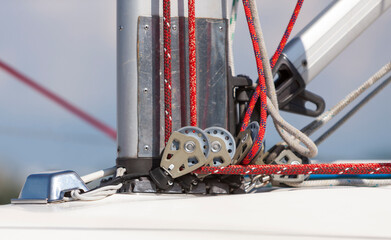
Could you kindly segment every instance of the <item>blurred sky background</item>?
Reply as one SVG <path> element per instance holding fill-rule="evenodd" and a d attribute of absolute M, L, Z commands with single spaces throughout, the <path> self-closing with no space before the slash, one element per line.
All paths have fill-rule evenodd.
<path fill-rule="evenodd" d="M 114 128 L 116 124 L 116 0 L 0 0 L 0 59 L 11 65 L 36 81 Z M 93 171 L 115 165 L 116 151 L 116 143 L 101 133 L 1 70 L 0 71 L 0 183 L 6 179 L 22 184 L 28 174 L 45 170 L 60 169 L 71 169 L 83 175 Z M 326 101 L 326 108 L 330 108 L 347 94 L 366 80 L 388 61 L 391 55 L 391 11 L 388 10 L 338 57 L 309 85 L 308 89 L 324 97 Z M 390 85 L 346 124 L 320 146 L 318 159 L 323 160 L 348 159 L 391 159 L 391 129 L 390 125 L 391 113 L 391 87 Z M 261 20 L 269 55 L 276 49 L 294 8 L 296 1 L 279 0 L 260 0 L 258 4 Z M 256 79 L 256 67 L 251 43 L 242 7 L 240 6 L 234 44 L 236 74 L 246 74 Z M 326 0 L 313 0 L 304 2 L 303 8 L 293 32 L 293 36 L 332 1 Z M 284 113 L 283 116 L 295 126 L 300 128 L 309 122 L 310 118 Z M 280 141 L 270 120 L 266 137 L 267 148 Z"/>

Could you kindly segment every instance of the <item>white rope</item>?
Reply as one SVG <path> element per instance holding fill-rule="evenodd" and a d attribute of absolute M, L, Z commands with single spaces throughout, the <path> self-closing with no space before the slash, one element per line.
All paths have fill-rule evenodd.
<path fill-rule="evenodd" d="M 111 185 L 103 187 L 98 188 L 94 190 L 83 193 L 79 190 L 72 190 L 70 194 L 72 197 L 64 197 L 64 201 L 80 200 L 87 201 L 93 201 L 103 199 L 111 195 L 116 194 L 117 190 L 121 188 L 123 184 L 121 183 L 117 185 Z M 115 177 L 120 177 L 124 175 L 127 169 L 123 168 L 112 167 L 112 168 L 103 169 L 87 175 L 80 177 L 86 183 L 105 177 L 111 175 L 115 175 Z"/>
<path fill-rule="evenodd" d="M 80 190 L 75 190 L 71 191 L 71 198 L 65 199 L 66 201 L 73 200 L 92 201 L 104 199 L 105 198 L 116 193 L 118 189 L 120 189 L 121 188 L 123 184 L 121 183 L 117 185 L 112 185 L 99 188 L 92 191 L 87 192 L 83 193 L 82 194 Z"/>
<path fill-rule="evenodd" d="M 371 77 L 359 87 L 348 95 L 331 109 L 325 112 L 317 118 L 312 122 L 303 128 L 302 131 L 308 136 L 312 134 L 321 127 L 332 119 L 339 113 L 347 106 L 358 97 L 366 90 L 387 74 L 387 73 L 391 71 L 391 62 L 386 63 L 380 70 Z"/>
<path fill-rule="evenodd" d="M 272 118 L 277 131 L 283 140 L 294 150 L 300 154 L 309 158 L 317 156 L 318 151 L 317 147 L 313 141 L 307 136 L 302 132 L 284 120 L 279 113 L 278 103 L 277 96 L 275 89 L 274 81 L 267 51 L 260 22 L 257 8 L 255 0 L 250 0 L 250 9 L 252 13 L 253 17 L 254 24 L 260 47 L 262 60 L 265 74 L 267 94 L 267 105 L 268 111 Z M 301 142 L 304 146 L 300 145 Z"/>
<path fill-rule="evenodd" d="M 330 110 L 324 113 L 300 131 L 291 125 L 282 118 L 279 113 L 278 102 L 274 82 L 265 44 L 256 4 L 255 0 L 250 0 L 250 9 L 252 13 L 256 32 L 259 42 L 265 75 L 267 92 L 267 104 L 268 110 L 272 118 L 277 131 L 283 140 L 295 151 L 304 156 L 311 158 L 316 156 L 318 152 L 316 144 L 308 137 L 315 131 L 329 121 L 366 90 L 389 72 L 391 71 L 391 61 L 387 64 L 368 80 L 356 90 L 351 93 Z M 304 145 L 303 147 L 300 143 Z"/>
<path fill-rule="evenodd" d="M 237 19 L 238 1 L 240 0 L 233 0 L 232 4 L 230 20 L 229 21 L 229 30 L 228 28 L 229 34 L 228 36 L 229 40 L 229 45 L 228 64 L 231 68 L 232 75 L 235 76 L 235 70 L 233 52 L 233 42 L 236 26 Z"/>
<path fill-rule="evenodd" d="M 318 145 L 321 143 L 341 126 L 359 110 L 369 101 L 375 96 L 391 82 L 391 76 L 386 79 L 363 99 L 353 108 L 347 113 L 336 123 L 331 127 L 316 140 L 315 141 L 316 145 Z"/>
<path fill-rule="evenodd" d="M 289 186 L 294 187 L 315 187 L 334 186 L 350 186 L 371 187 L 376 187 L 380 186 L 391 185 L 391 179 L 330 179 L 328 180 L 313 180 L 305 181 L 301 183 L 289 183 Z"/>
<path fill-rule="evenodd" d="M 120 167 L 116 169 L 116 172 L 115 177 L 120 177 L 124 176 L 126 172 L 126 168 Z"/>
<path fill-rule="evenodd" d="M 109 168 L 97 171 L 83 176 L 80 178 L 85 182 L 83 183 L 88 183 L 101 178 L 112 175 L 115 173 L 117 168 L 116 167 L 112 167 L 110 168 Z"/>

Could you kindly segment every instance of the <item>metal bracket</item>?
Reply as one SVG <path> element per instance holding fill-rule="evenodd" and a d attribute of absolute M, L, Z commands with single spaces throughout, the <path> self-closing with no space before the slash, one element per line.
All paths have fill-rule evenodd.
<path fill-rule="evenodd" d="M 141 16 L 138 18 L 137 64 L 137 81 L 133 86 L 138 89 L 137 131 L 132 133 L 138 136 L 137 158 L 153 158 L 158 159 L 165 145 L 164 138 L 164 75 L 162 71 L 163 67 L 163 19 L 158 16 L 149 17 Z M 198 126 L 203 129 L 212 126 L 218 126 L 227 128 L 227 106 L 228 102 L 227 89 L 227 52 L 226 45 L 228 33 L 228 24 L 226 19 L 196 18 L 197 58 L 197 84 L 198 100 L 197 104 Z M 183 46 L 188 46 L 188 19 L 184 17 L 171 17 L 172 80 L 172 127 L 174 132 L 183 126 L 187 126 L 190 122 L 189 91 L 188 48 Z"/>

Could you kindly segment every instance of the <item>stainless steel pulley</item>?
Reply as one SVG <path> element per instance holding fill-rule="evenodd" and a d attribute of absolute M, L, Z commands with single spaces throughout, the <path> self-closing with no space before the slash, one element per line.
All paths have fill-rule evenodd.
<path fill-rule="evenodd" d="M 206 166 L 213 166 L 218 167 L 216 166 L 222 167 L 230 165 L 231 161 L 235 154 L 236 149 L 236 145 L 234 137 L 226 129 L 219 127 L 210 127 L 204 130 L 207 133 L 211 143 L 211 151 L 207 161 Z"/>
<path fill-rule="evenodd" d="M 169 140 L 163 153 L 160 166 L 172 177 L 175 178 L 182 176 L 189 173 L 206 164 L 208 157 L 210 153 L 210 143 L 209 139 L 207 135 L 202 129 L 196 127 L 192 127 L 183 127 L 177 131 L 173 132 Z"/>

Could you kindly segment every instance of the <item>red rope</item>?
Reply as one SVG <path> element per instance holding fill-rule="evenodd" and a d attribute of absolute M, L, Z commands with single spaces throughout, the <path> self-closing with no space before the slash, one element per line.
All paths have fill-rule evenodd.
<path fill-rule="evenodd" d="M 254 24 L 253 19 L 248 0 L 243 0 L 244 9 L 251 37 L 255 55 L 259 79 L 259 83 L 254 93 L 247 110 L 243 122 L 242 126 L 241 131 L 244 131 L 247 127 L 250 121 L 251 116 L 254 108 L 259 96 L 261 101 L 260 118 L 260 126 L 258 134 L 256 139 L 250 151 L 242 162 L 242 164 L 249 164 L 258 152 L 262 144 L 263 138 L 265 133 L 266 125 L 267 114 L 266 109 L 266 101 L 267 103 L 266 94 L 266 90 L 264 73 L 259 43 Z"/>
<path fill-rule="evenodd" d="M 195 15 L 195 0 L 188 0 L 188 21 L 189 43 L 189 74 L 190 80 L 189 78 L 190 86 L 190 126 L 197 126 L 197 90 L 196 67 L 196 50 Z"/>
<path fill-rule="evenodd" d="M 115 130 L 96 119 L 82 110 L 71 104 L 54 93 L 35 82 L 31 79 L 24 75 L 5 63 L 0 60 L 0 67 L 18 80 L 24 83 L 49 99 L 55 102 L 67 110 L 80 118 L 93 126 L 114 140 L 116 140 L 117 134 Z"/>
<path fill-rule="evenodd" d="M 350 163 L 348 164 L 315 164 L 293 165 L 250 165 L 246 166 L 238 165 L 233 165 L 226 167 L 202 167 L 193 172 L 199 174 L 213 174 L 236 175 L 257 175 L 261 174 L 268 175 L 272 174 L 283 175 L 294 175 L 303 174 L 307 175 L 312 174 L 350 174 L 391 174 L 391 163 L 367 163 L 363 164 L 358 163 L 354 164 Z"/>
<path fill-rule="evenodd" d="M 274 67 L 282 52 L 285 46 L 297 19 L 297 18 L 299 14 L 304 0 L 298 0 L 293 13 L 291 17 L 290 21 L 282 38 L 278 47 L 271 60 L 271 68 L 275 68 Z"/>
<path fill-rule="evenodd" d="M 164 92 L 165 114 L 165 143 L 167 143 L 169 139 L 172 132 L 172 102 L 171 86 L 172 82 L 171 77 L 171 23 L 170 0 L 163 0 L 163 8 L 164 14 L 163 12 L 164 35 Z"/>
<path fill-rule="evenodd" d="M 259 82 L 255 91 L 251 99 L 245 115 L 241 129 L 243 132 L 247 127 L 250 121 L 255 105 L 258 100 L 259 96 L 261 97 L 261 111 L 260 130 L 251 150 L 242 162 L 242 164 L 249 164 L 258 152 L 261 147 L 266 127 L 266 118 L 265 114 L 267 101 L 266 98 L 266 93 L 265 80 L 263 70 L 262 62 L 260 54 L 260 50 L 251 13 L 248 0 L 243 0 L 243 3 L 249 28 L 253 44 L 256 60 L 257 58 L 257 65 L 259 78 Z M 296 6 L 286 30 L 283 37 L 280 42 L 279 46 L 276 51 L 272 58 L 271 63 L 272 69 L 282 52 L 290 35 L 297 18 L 302 6 L 304 0 L 298 0 Z"/>

